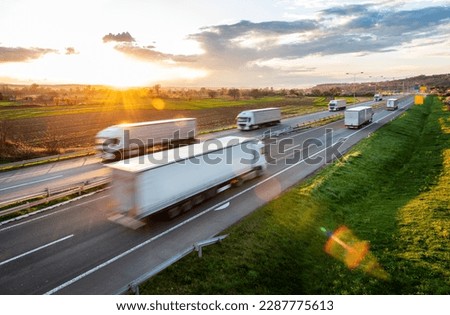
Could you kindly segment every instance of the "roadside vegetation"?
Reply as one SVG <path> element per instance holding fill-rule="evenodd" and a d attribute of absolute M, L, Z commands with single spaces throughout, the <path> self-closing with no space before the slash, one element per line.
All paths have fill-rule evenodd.
<path fill-rule="evenodd" d="M 194 252 L 140 286 L 140 294 L 450 294 L 450 113 L 436 97 L 429 96 L 423 106 L 415 106 L 401 116 L 358 144 L 342 158 L 277 199 L 259 209 L 239 223 L 221 234 L 230 234 L 222 243 L 205 248 L 201 259 Z M 369 241 L 370 253 L 365 255 L 377 263 L 383 277 L 360 265 L 353 269 L 323 251 L 328 238 L 322 230 L 334 231 L 343 226 L 347 227 L 355 239 Z"/>

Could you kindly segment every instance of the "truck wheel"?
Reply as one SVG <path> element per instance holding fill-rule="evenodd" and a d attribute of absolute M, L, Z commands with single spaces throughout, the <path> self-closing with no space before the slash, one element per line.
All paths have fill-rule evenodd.
<path fill-rule="evenodd" d="M 114 154 L 114 161 L 118 161 L 122 160 L 122 152 L 120 151 L 115 151 Z"/>
<path fill-rule="evenodd" d="M 234 187 L 238 187 L 242 186 L 243 182 L 244 184 L 244 179 L 241 177 L 237 177 L 239 178 L 234 179 L 232 183 L 232 184 Z"/>
<path fill-rule="evenodd" d="M 182 212 L 186 212 L 192 209 L 193 206 L 191 201 L 188 201 L 184 203 L 179 207 L 181 211 Z"/>
<path fill-rule="evenodd" d="M 181 208 L 180 206 L 176 206 L 176 207 L 171 208 L 166 212 L 168 219 L 172 219 L 176 217 L 181 214 Z"/>
<path fill-rule="evenodd" d="M 208 199 L 212 198 L 213 197 L 217 194 L 217 188 L 215 187 L 213 188 L 212 188 L 206 191 L 205 194 L 205 198 Z"/>
<path fill-rule="evenodd" d="M 193 200 L 194 205 L 197 205 L 205 201 L 206 197 L 205 196 L 206 193 L 201 193 L 203 194 L 200 194 L 194 197 Z"/>
<path fill-rule="evenodd" d="M 264 171 L 260 168 L 259 168 L 255 170 L 255 173 L 256 177 L 259 177 L 263 175 L 264 173 Z"/>

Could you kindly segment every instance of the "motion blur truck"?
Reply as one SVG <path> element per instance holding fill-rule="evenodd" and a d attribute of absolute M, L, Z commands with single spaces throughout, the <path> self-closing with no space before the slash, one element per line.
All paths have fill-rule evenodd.
<path fill-rule="evenodd" d="M 179 118 L 181 119 L 162 120 L 136 123 L 122 124 L 111 126 L 97 133 L 96 138 L 96 148 L 104 161 L 116 161 L 146 153 L 149 148 L 154 148 L 157 146 L 188 144 L 195 142 L 196 134 L 196 118 Z"/>
<path fill-rule="evenodd" d="M 137 228 L 144 224 L 140 219 L 159 213 L 169 218 L 173 218 L 222 191 L 234 185 L 238 186 L 245 181 L 262 175 L 267 166 L 262 142 L 254 138 L 234 137 L 230 136 L 172 149 L 113 163 L 107 165 L 112 171 L 112 188 L 110 194 L 113 198 L 112 203 L 117 213 L 110 220 L 133 228 Z"/>
<path fill-rule="evenodd" d="M 348 128 L 358 128 L 365 124 L 372 122 L 373 116 L 373 111 L 372 107 L 368 106 L 358 106 L 360 107 L 356 107 L 349 109 L 348 108 L 345 112 L 345 126 Z"/>
<path fill-rule="evenodd" d="M 346 100 L 340 99 L 342 100 L 331 100 L 328 105 L 329 112 L 330 111 L 335 111 L 343 109 L 346 109 Z"/>
<path fill-rule="evenodd" d="M 237 128 L 240 130 L 249 130 L 259 128 L 265 125 L 272 125 L 280 123 L 281 117 L 281 112 L 279 108 L 267 108 L 263 109 L 250 110 L 244 111 L 238 114 L 237 118 Z"/>
<path fill-rule="evenodd" d="M 398 103 L 399 103 L 398 99 L 391 98 L 393 99 L 388 99 L 386 105 L 386 109 L 389 110 L 394 110 L 398 109 Z"/>

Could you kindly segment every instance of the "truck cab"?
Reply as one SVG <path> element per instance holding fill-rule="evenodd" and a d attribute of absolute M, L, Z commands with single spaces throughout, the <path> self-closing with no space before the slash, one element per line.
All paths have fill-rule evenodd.
<path fill-rule="evenodd" d="M 330 111 L 335 111 L 343 109 L 346 109 L 346 100 L 342 99 L 338 100 L 334 99 L 336 100 L 331 100 L 328 105 L 329 112 Z"/>
<path fill-rule="evenodd" d="M 375 94 L 373 98 L 374 103 L 375 102 L 382 101 L 383 99 L 382 95 L 380 94 Z"/>
<path fill-rule="evenodd" d="M 120 154 L 124 149 L 124 138 L 122 130 L 115 126 L 111 126 L 97 133 L 95 140 L 96 149 L 100 154 L 101 158 L 106 161 L 108 160 L 110 161 L 119 160 L 121 155 Z"/>
<path fill-rule="evenodd" d="M 253 112 L 249 111 L 242 111 L 237 117 L 237 125 L 238 129 L 243 130 L 249 130 L 253 128 L 253 125 L 255 125 L 254 120 L 254 116 Z"/>
<path fill-rule="evenodd" d="M 281 117 L 281 110 L 278 108 L 265 108 L 263 109 L 247 110 L 240 113 L 238 115 L 236 118 L 237 128 L 240 130 L 250 130 L 262 127 L 268 125 L 272 125 L 280 123 Z"/>

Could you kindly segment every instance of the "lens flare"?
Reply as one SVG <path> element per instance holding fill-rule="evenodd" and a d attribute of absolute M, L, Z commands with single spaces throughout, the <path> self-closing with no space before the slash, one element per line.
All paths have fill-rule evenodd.
<path fill-rule="evenodd" d="M 165 104 L 164 100 L 163 100 L 159 98 L 154 98 L 156 99 L 152 99 L 151 103 L 154 108 L 158 110 L 163 110 L 165 108 Z"/>
<path fill-rule="evenodd" d="M 380 279 L 386 280 L 390 279 L 388 273 L 380 266 L 375 257 L 369 252 L 369 242 L 359 240 L 346 226 L 341 226 L 332 233 L 323 227 L 320 228 L 322 232 L 326 234 L 328 238 L 324 248 L 326 253 L 340 261 L 341 261 L 350 269 L 358 268 L 368 274 Z"/>
<path fill-rule="evenodd" d="M 258 198 L 266 202 L 270 201 L 271 200 L 280 194 L 282 190 L 281 184 L 276 178 L 272 178 L 263 184 L 256 187 L 255 189 L 255 193 Z"/>

